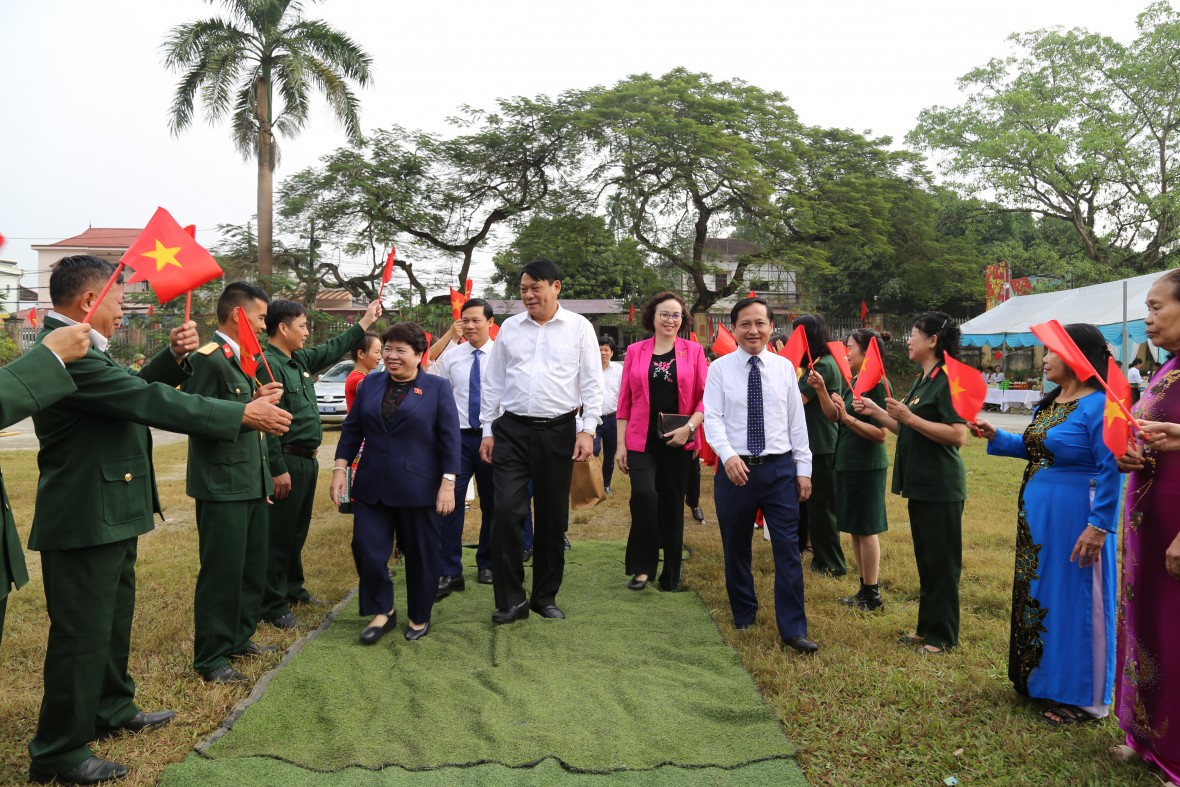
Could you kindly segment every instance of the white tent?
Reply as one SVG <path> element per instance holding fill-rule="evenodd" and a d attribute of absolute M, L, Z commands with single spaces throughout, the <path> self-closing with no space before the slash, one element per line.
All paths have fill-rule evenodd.
<path fill-rule="evenodd" d="M 960 326 L 963 344 L 971 346 L 987 345 L 996 348 L 1004 344 L 1013 347 L 1040 345 L 1040 341 L 1031 333 L 1030 326 L 1055 318 L 1063 324 L 1088 323 L 1099 328 L 1108 342 L 1121 348 L 1124 317 L 1124 281 L 1126 285 L 1126 325 L 1132 357 L 1146 338 L 1144 320 L 1146 313 L 1145 301 L 1148 290 L 1164 274 L 1160 272 L 1068 290 L 1012 297 L 1007 301 Z"/>

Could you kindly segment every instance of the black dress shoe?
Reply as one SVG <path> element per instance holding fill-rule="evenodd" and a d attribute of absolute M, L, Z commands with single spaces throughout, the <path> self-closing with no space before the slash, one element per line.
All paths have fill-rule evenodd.
<path fill-rule="evenodd" d="M 125 778 L 129 773 L 129 767 L 120 764 L 92 756 L 75 767 L 63 772 L 54 772 L 42 771 L 34 767 L 30 767 L 29 776 L 30 780 L 37 783 L 47 783 L 55 781 L 61 784 L 90 785 Z"/>
<path fill-rule="evenodd" d="M 370 626 L 364 629 L 359 636 L 359 643 L 365 645 L 370 645 L 374 644 L 382 638 L 387 633 L 395 628 L 396 624 L 396 611 L 393 614 L 389 615 L 386 623 L 381 626 Z"/>
<path fill-rule="evenodd" d="M 563 536 L 563 546 L 565 551 L 568 551 L 572 549 L 572 545 L 570 541 L 567 536 Z"/>
<path fill-rule="evenodd" d="M 245 650 L 240 652 L 232 653 L 227 658 L 234 659 L 263 655 L 269 653 L 277 652 L 279 649 L 279 645 L 268 645 L 260 646 L 251 641 Z"/>
<path fill-rule="evenodd" d="M 431 626 L 428 620 L 422 629 L 415 629 L 411 627 L 407 627 L 404 637 L 408 641 L 414 641 L 425 637 L 429 632 Z"/>
<path fill-rule="evenodd" d="M 465 580 L 461 574 L 456 576 L 444 576 L 440 577 L 436 593 L 436 600 L 440 600 L 450 595 L 451 593 L 465 590 Z"/>
<path fill-rule="evenodd" d="M 224 665 L 210 672 L 203 673 L 201 677 L 205 682 L 212 683 L 236 683 L 249 682 L 249 678 L 228 665 Z"/>
<path fill-rule="evenodd" d="M 628 584 L 629 589 L 638 591 L 645 589 L 647 583 L 647 579 L 641 580 L 636 577 L 634 577 Z"/>
<path fill-rule="evenodd" d="M 703 509 L 699 505 L 692 507 L 691 511 L 693 519 L 698 522 L 704 522 L 705 520 Z"/>
<path fill-rule="evenodd" d="M 492 618 L 493 624 L 506 624 L 528 618 L 529 614 L 529 607 L 527 601 L 522 601 L 517 605 L 506 610 L 498 610 L 493 614 Z"/>
<path fill-rule="evenodd" d="M 547 604 L 530 604 L 530 609 L 536 612 L 544 618 L 555 619 L 565 619 L 564 613 L 552 602 Z"/>
<path fill-rule="evenodd" d="M 485 568 L 478 570 L 477 581 L 480 584 L 489 585 L 493 584 L 493 574 L 491 569 Z"/>
<path fill-rule="evenodd" d="M 290 630 L 306 627 L 306 624 L 293 613 L 289 612 L 279 617 L 268 620 L 269 624 L 279 629 Z"/>
<path fill-rule="evenodd" d="M 119 726 L 98 733 L 94 740 L 104 740 L 115 736 L 123 732 L 136 733 L 165 725 L 175 719 L 176 715 L 175 711 L 169 710 L 154 712 L 145 712 L 141 710 L 133 717 Z"/>
<path fill-rule="evenodd" d="M 819 648 L 818 644 L 802 636 L 796 636 L 783 639 L 783 645 L 791 649 L 800 654 L 809 655 L 816 653 Z"/>
<path fill-rule="evenodd" d="M 526 563 L 530 561 L 533 557 L 533 549 L 528 549 L 523 552 L 523 557 L 522 562 Z"/>

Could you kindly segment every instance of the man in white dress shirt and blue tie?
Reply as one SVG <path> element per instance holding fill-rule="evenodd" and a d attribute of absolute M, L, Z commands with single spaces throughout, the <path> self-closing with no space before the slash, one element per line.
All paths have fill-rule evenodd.
<path fill-rule="evenodd" d="M 723 548 L 727 591 L 736 629 L 747 630 L 754 624 L 758 606 L 752 571 L 752 533 L 757 510 L 762 509 L 775 563 L 775 620 L 784 646 L 803 654 L 815 653 L 819 646 L 807 637 L 802 568 L 798 540 L 799 504 L 810 496 L 812 457 L 809 447 L 803 405 L 793 364 L 767 347 L 774 323 L 773 311 L 762 298 L 748 298 L 738 302 L 730 313 L 738 350 L 715 361 L 710 367 L 703 398 L 706 434 L 724 470 L 716 475 L 714 494 Z"/>
<path fill-rule="evenodd" d="M 509 318 L 502 324 L 482 382 L 481 418 L 483 433 L 480 457 L 493 465 L 496 501 L 492 537 L 493 583 L 496 606 L 493 623 L 504 624 L 528 617 L 530 609 L 547 618 L 564 618 L 555 601 L 564 573 L 564 527 L 568 517 L 573 462 L 589 460 L 603 401 L 601 362 L 595 331 L 588 320 L 559 306 L 560 272 L 550 260 L 534 260 L 523 268 L 519 286 L 525 312 Z M 522 525 L 528 509 L 530 480 L 534 491 L 534 533 L 532 598 L 525 599 L 522 551 Z"/>

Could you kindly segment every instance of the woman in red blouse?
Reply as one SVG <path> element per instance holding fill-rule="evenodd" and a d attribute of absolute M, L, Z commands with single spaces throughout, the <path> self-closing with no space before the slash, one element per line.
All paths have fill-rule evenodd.
<path fill-rule="evenodd" d="M 357 388 L 361 381 L 381 363 L 381 344 L 380 337 L 372 332 L 366 332 L 358 344 L 350 350 L 350 356 L 354 363 L 354 369 L 349 374 L 345 382 L 345 396 L 347 410 L 351 409 L 356 396 Z"/>

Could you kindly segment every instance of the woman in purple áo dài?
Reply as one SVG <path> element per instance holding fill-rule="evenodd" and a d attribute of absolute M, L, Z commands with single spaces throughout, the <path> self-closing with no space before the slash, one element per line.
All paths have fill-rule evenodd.
<path fill-rule="evenodd" d="M 1125 505 L 1122 589 L 1118 619 L 1118 672 L 1115 712 L 1126 735 L 1125 744 L 1113 747 L 1112 754 L 1121 760 L 1137 756 L 1158 766 L 1174 785 L 1180 785 L 1180 624 L 1176 613 L 1180 608 L 1180 454 L 1174 453 L 1180 446 L 1180 365 L 1175 354 L 1180 352 L 1180 270 L 1173 270 L 1159 279 L 1148 292 L 1146 324 L 1149 341 L 1174 355 L 1154 375 L 1134 410 L 1144 429 L 1145 448 L 1128 451 L 1119 468 L 1130 472 Z"/>

